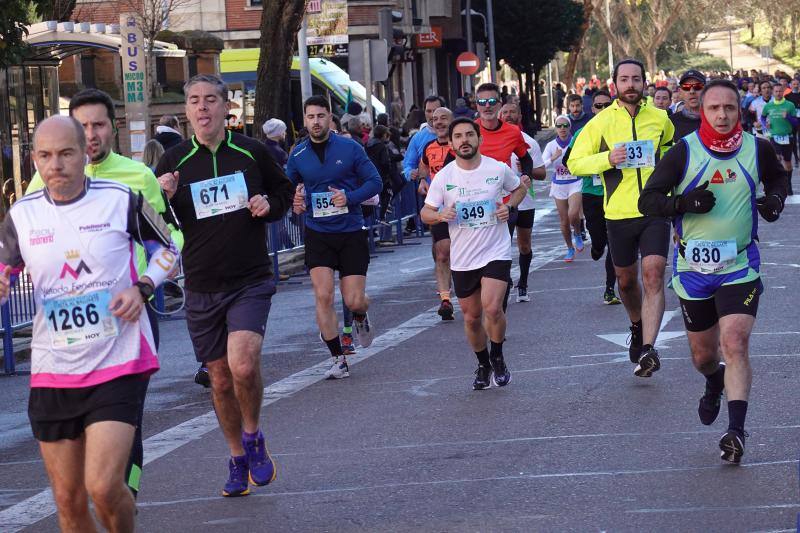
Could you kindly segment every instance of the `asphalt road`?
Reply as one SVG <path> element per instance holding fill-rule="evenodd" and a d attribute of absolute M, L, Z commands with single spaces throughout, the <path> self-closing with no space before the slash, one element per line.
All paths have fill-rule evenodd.
<path fill-rule="evenodd" d="M 561 261 L 564 249 L 549 199 L 539 194 L 530 303 L 510 304 L 506 359 L 514 378 L 508 387 L 475 392 L 471 387 L 476 361 L 464 339 L 460 314 L 454 323 L 442 323 L 434 313 L 437 304 L 428 238 L 374 257 L 367 286 L 373 301 L 370 316 L 380 335 L 372 347 L 351 360 L 351 378 L 337 382 L 320 380 L 329 358 L 317 337 L 310 283 L 283 284 L 274 300 L 262 359 L 266 387 L 263 419 L 270 449 L 279 465 L 278 481 L 238 500 L 221 498 L 227 452 L 215 421 L 208 392 L 191 383 L 195 362 L 183 320 L 162 322 L 162 370 L 152 379 L 145 418 L 146 456 L 136 529 L 147 532 L 232 531 L 794 531 L 798 510 L 798 366 L 797 276 L 800 266 L 799 207 L 791 203 L 778 223 L 761 227 L 764 292 L 752 342 L 753 389 L 747 423 L 750 436 L 742 466 L 721 463 L 716 442 L 727 426 L 726 409 L 712 427 L 701 426 L 695 410 L 705 382 L 691 365 L 676 298 L 667 290 L 667 308 L 661 334 L 662 369 L 651 379 L 634 378 L 625 345 L 628 323 L 622 306 L 603 306 L 603 268 L 584 251 L 572 265 Z M 0 409 L 0 531 L 56 531 L 47 480 L 26 420 L 27 377 L 0 379 L 4 400 Z"/>

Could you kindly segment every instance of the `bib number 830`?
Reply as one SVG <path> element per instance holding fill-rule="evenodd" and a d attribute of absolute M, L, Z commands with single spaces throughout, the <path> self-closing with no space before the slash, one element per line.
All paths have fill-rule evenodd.
<path fill-rule="evenodd" d="M 200 199 L 203 205 L 207 205 L 211 203 L 218 203 L 218 195 L 224 195 L 224 198 L 219 199 L 226 201 L 230 199 L 227 184 L 223 184 L 221 188 L 216 186 L 212 186 L 207 189 L 206 188 L 200 189 Z"/>
<path fill-rule="evenodd" d="M 692 261 L 696 263 L 719 263 L 721 259 L 721 251 L 717 248 L 704 248 L 695 247 L 692 251 Z"/>
<path fill-rule="evenodd" d="M 73 307 L 71 311 L 64 309 L 53 310 L 47 315 L 47 319 L 51 321 L 54 331 L 66 331 L 75 328 L 82 328 L 85 324 L 95 325 L 99 323 L 100 317 L 96 310 L 96 304 L 90 303 L 84 307 L 80 306 Z"/>
<path fill-rule="evenodd" d="M 485 214 L 485 210 L 483 206 L 477 205 L 479 206 L 472 206 L 471 208 L 465 207 L 461 207 L 461 218 L 465 220 L 472 219 L 480 219 L 484 218 Z"/>

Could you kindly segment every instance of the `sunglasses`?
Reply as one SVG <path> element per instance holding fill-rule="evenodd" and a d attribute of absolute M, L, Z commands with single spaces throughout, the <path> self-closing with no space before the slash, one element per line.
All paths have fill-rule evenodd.
<path fill-rule="evenodd" d="M 610 106 L 611 105 L 610 101 L 609 103 L 597 103 L 593 104 L 593 107 L 596 109 L 603 109 Z"/>
<path fill-rule="evenodd" d="M 479 106 L 492 106 L 496 105 L 499 101 L 499 99 L 495 98 L 489 98 L 487 99 L 477 99 L 476 101 Z"/>
<path fill-rule="evenodd" d="M 696 82 L 694 83 L 688 83 L 682 84 L 681 83 L 680 88 L 685 91 L 688 92 L 693 89 L 696 91 L 700 91 L 704 88 L 704 84 L 700 82 Z"/>
<path fill-rule="evenodd" d="M 556 123 L 555 128 L 562 129 L 566 129 L 570 127 L 568 124 L 563 124 L 563 123 L 561 124 L 557 124 Z"/>

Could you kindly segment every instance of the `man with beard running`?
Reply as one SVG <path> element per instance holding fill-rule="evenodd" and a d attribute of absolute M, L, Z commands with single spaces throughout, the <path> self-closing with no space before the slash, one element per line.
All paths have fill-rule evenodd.
<path fill-rule="evenodd" d="M 448 223 L 451 237 L 451 264 L 454 286 L 464 317 L 465 334 L 479 362 L 473 385 L 474 390 L 486 389 L 493 384 L 500 387 L 507 385 L 511 377 L 503 357 L 506 322 L 502 304 L 510 276 L 511 260 L 511 237 L 505 225 L 509 216 L 509 209 L 519 204 L 526 193 L 526 188 L 512 170 L 505 164 L 479 154 L 479 147 L 482 140 L 479 126 L 469 119 L 463 118 L 452 121 L 448 135 L 455 152 L 456 161 L 441 170 L 430 186 L 421 215 L 422 221 L 427 224 Z M 506 195 L 510 195 L 506 204 L 500 200 Z"/>
<path fill-rule="evenodd" d="M 660 157 L 662 149 L 672 144 L 674 128 L 665 111 L 643 103 L 645 70 L 642 63 L 634 59 L 624 59 L 615 66 L 612 76 L 620 97 L 588 122 L 576 140 L 569 159 L 569 169 L 576 175 L 600 174 L 604 190 L 604 208 L 608 232 L 609 246 L 618 280 L 620 295 L 631 322 L 630 361 L 636 365 L 634 375 L 648 378 L 661 367 L 658 353 L 654 347 L 664 310 L 664 275 L 670 237 L 670 225 L 667 217 L 645 216 L 637 209 L 638 197 Z M 640 254 L 643 291 L 638 278 Z"/>
<path fill-rule="evenodd" d="M 515 228 L 517 232 L 517 243 L 519 254 L 519 262 L 520 276 L 517 285 L 516 303 L 531 301 L 527 291 L 530 268 L 532 260 L 532 230 L 535 214 L 535 192 L 532 186 L 527 188 L 527 194 L 516 210 L 516 216 L 510 217 L 508 224 L 513 239 Z M 540 146 L 533 138 L 523 131 L 521 124 L 522 119 L 519 105 L 515 103 L 508 103 L 502 106 L 499 119 L 505 123 L 512 124 L 520 128 L 523 138 L 529 147 L 528 152 L 532 160 L 531 178 L 538 180 L 545 180 L 546 172 Z M 518 157 L 515 152 L 511 157 L 511 167 L 519 176 L 523 173 Z"/>
<path fill-rule="evenodd" d="M 745 448 L 744 426 L 752 377 L 749 359 L 749 340 L 763 287 L 760 277 L 757 212 L 768 222 L 774 222 L 782 211 L 786 194 L 787 174 L 777 161 L 775 151 L 769 142 L 742 131 L 740 120 L 740 97 L 735 85 L 727 80 L 714 80 L 701 93 L 701 125 L 698 132 L 685 137 L 660 161 L 640 196 L 639 207 L 645 215 L 674 217 L 678 238 L 673 259 L 673 286 L 680 300 L 694 367 L 706 377 L 705 392 L 699 401 L 698 414 L 703 425 L 713 424 L 719 413 L 723 389 L 726 397 L 729 418 L 728 429 L 719 442 L 722 460 L 739 464 Z M 765 196 L 757 198 L 760 183 L 764 185 Z"/>

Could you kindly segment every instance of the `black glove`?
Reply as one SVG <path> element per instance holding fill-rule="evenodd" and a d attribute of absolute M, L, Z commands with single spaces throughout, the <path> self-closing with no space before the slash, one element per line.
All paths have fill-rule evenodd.
<path fill-rule="evenodd" d="M 680 214 L 689 213 L 698 213 L 700 214 L 709 212 L 714 207 L 716 200 L 713 192 L 707 190 L 709 182 L 705 182 L 704 184 L 697 187 L 691 191 L 683 195 L 676 196 L 674 203 L 675 211 Z"/>
<path fill-rule="evenodd" d="M 779 197 L 775 194 L 764 197 L 756 198 L 756 206 L 762 218 L 768 222 L 774 222 L 778 219 L 783 208 L 783 203 Z"/>

